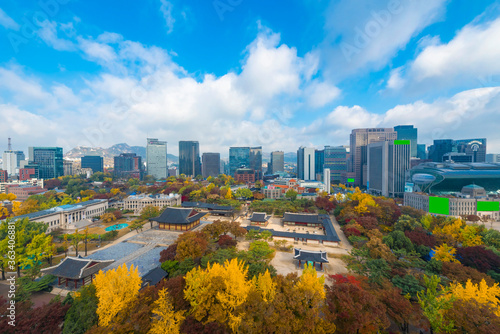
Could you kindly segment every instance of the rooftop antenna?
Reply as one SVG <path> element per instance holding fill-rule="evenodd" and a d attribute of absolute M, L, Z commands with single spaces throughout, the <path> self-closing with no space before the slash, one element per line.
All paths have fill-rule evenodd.
<path fill-rule="evenodd" d="M 10 136 L 8 139 L 8 151 L 12 151 L 11 140 Z"/>

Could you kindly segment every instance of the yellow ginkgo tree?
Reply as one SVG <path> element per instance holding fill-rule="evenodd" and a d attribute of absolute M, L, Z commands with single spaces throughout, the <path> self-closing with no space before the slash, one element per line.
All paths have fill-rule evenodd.
<path fill-rule="evenodd" d="M 436 247 L 437 248 L 433 250 L 435 251 L 434 259 L 438 261 L 445 262 L 459 262 L 459 261 L 455 259 L 456 250 L 455 248 L 444 243 L 440 246 Z"/>
<path fill-rule="evenodd" d="M 459 283 L 455 283 L 451 284 L 447 298 L 452 296 L 458 299 L 461 299 L 466 301 L 473 300 L 481 304 L 488 305 L 492 307 L 496 315 L 500 317 L 500 288 L 498 282 L 489 287 L 484 279 L 478 284 L 473 284 L 470 279 L 466 282 L 465 286 Z"/>
<path fill-rule="evenodd" d="M 166 289 L 161 289 L 158 294 L 158 299 L 154 303 L 152 313 L 154 314 L 151 327 L 148 334 L 161 334 L 165 333 L 174 334 L 180 334 L 180 326 L 185 318 L 184 311 L 175 312 L 173 306 L 171 298 L 168 293 Z"/>

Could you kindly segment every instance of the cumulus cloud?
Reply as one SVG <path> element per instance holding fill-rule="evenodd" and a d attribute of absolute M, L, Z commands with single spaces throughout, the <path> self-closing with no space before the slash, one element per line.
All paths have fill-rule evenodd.
<path fill-rule="evenodd" d="M 16 22 L 9 16 L 0 8 L 0 25 L 7 29 L 18 30 L 20 29 L 20 25 Z"/>
<path fill-rule="evenodd" d="M 425 28 L 440 19 L 445 10 L 447 0 L 427 1 L 397 0 L 380 1 L 358 0 L 341 0 L 339 1 L 332 1 L 326 15 L 325 29 L 327 36 L 320 48 L 323 60 L 329 75 L 340 79 L 364 69 L 377 69 L 387 64 L 398 51 L 404 49 L 409 41 Z"/>

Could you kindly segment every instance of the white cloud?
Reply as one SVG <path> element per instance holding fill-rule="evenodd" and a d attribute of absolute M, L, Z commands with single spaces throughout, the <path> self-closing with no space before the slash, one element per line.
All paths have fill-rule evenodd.
<path fill-rule="evenodd" d="M 328 75 L 340 79 L 366 68 L 377 69 L 387 64 L 398 51 L 404 49 L 408 42 L 426 27 L 440 19 L 444 11 L 447 0 L 425 1 L 401 0 L 373 1 L 367 0 L 342 0 L 332 1 L 326 16 L 325 28 L 327 35 L 320 49 L 328 71 Z"/>
<path fill-rule="evenodd" d="M 53 21 L 45 21 L 45 23 L 37 32 L 41 39 L 49 46 L 59 51 L 75 51 L 76 47 L 73 42 L 67 39 L 59 38 L 58 35 L 57 23 Z M 66 31 L 71 31 L 71 26 L 65 25 L 60 28 Z"/>
<path fill-rule="evenodd" d="M 460 30 L 452 40 L 447 43 L 441 43 L 436 38 L 419 53 L 415 60 L 407 65 L 405 72 L 409 87 L 419 87 L 423 89 L 431 89 L 469 85 L 477 87 L 486 87 L 500 84 L 500 80 L 495 80 L 494 77 L 500 75 L 500 44 L 498 40 L 500 33 L 500 18 L 484 23 L 471 23 Z"/>
<path fill-rule="evenodd" d="M 330 83 L 314 80 L 307 88 L 305 91 L 305 96 L 307 97 L 308 103 L 311 107 L 316 108 L 320 108 L 326 105 L 335 99 L 341 94 L 340 89 Z"/>
<path fill-rule="evenodd" d="M 173 10 L 173 5 L 170 1 L 164 0 L 160 0 L 161 3 L 160 10 L 163 16 L 167 28 L 167 32 L 168 34 L 172 32 L 174 27 L 175 19 L 172 12 Z"/>
<path fill-rule="evenodd" d="M 20 25 L 16 22 L 9 16 L 0 8 L 0 25 L 7 29 L 18 30 L 20 29 Z"/>

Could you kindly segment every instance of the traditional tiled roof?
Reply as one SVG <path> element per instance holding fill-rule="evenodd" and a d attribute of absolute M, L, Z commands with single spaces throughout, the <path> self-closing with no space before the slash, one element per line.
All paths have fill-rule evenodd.
<path fill-rule="evenodd" d="M 315 251 L 303 250 L 295 248 L 294 249 L 294 259 L 304 261 L 308 261 L 320 263 L 329 263 L 328 259 L 327 258 L 327 253 L 324 251 Z"/>
<path fill-rule="evenodd" d="M 252 222 L 264 222 L 268 221 L 271 216 L 267 215 L 265 214 L 267 213 L 254 212 L 249 219 Z"/>
<path fill-rule="evenodd" d="M 184 202 L 180 205 L 185 208 L 195 208 L 213 210 L 225 210 L 229 211 L 233 210 L 233 206 L 223 206 L 215 204 L 200 202 Z"/>
<path fill-rule="evenodd" d="M 286 222 L 310 223 L 320 223 L 321 221 L 320 215 L 312 214 L 303 214 L 289 213 L 287 211 L 284 215 L 283 221 Z"/>
<path fill-rule="evenodd" d="M 55 276 L 60 277 L 72 279 L 81 279 L 89 276 L 96 273 L 100 270 L 110 265 L 115 260 L 98 261 L 100 260 L 85 259 L 79 256 L 77 257 L 67 257 L 61 261 L 58 265 L 43 269 L 41 271 L 46 274 L 51 274 Z"/>
<path fill-rule="evenodd" d="M 199 213 L 195 210 L 188 208 L 181 208 L 167 207 L 160 216 L 148 219 L 151 221 L 155 221 L 159 223 L 180 224 L 189 224 L 198 220 L 205 216 L 205 213 Z"/>
<path fill-rule="evenodd" d="M 329 215 L 317 215 L 319 220 L 322 224 L 325 230 L 325 235 L 312 234 L 291 232 L 285 231 L 276 231 L 273 229 L 263 229 L 257 226 L 247 226 L 246 229 L 248 230 L 267 231 L 271 231 L 272 235 L 277 237 L 294 238 L 314 240 L 319 240 L 333 242 L 339 242 L 340 240 L 331 221 Z"/>
<path fill-rule="evenodd" d="M 143 286 L 149 285 L 152 286 L 158 284 L 160 281 L 168 276 L 168 273 L 160 267 L 156 267 L 150 271 L 145 275 L 142 278 Z"/>

